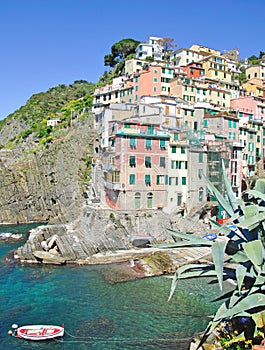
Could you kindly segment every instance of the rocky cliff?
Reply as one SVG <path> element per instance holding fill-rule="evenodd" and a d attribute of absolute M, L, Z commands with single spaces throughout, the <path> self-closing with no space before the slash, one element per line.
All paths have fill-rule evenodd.
<path fill-rule="evenodd" d="M 40 145 L 33 140 L 28 140 L 19 144 L 11 149 L 2 149 L 0 152 L 0 203 L 1 207 L 0 218 L 0 223 L 13 223 L 11 224 L 34 222 L 61 222 L 66 223 L 73 220 L 79 214 L 79 210 L 84 200 L 83 194 L 85 185 L 89 178 L 88 159 L 90 159 L 93 149 L 94 134 L 91 128 L 91 118 L 85 118 L 74 124 L 70 130 L 59 138 L 44 146 Z"/>

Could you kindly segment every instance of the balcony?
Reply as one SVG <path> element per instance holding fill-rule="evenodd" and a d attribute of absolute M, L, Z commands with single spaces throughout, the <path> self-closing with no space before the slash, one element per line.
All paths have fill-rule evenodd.
<path fill-rule="evenodd" d="M 114 183 L 106 181 L 104 181 L 104 187 L 109 189 L 112 190 L 121 190 L 122 188 L 122 184 L 118 183 Z"/>
<path fill-rule="evenodd" d="M 164 138 L 170 138 L 170 136 L 168 132 L 161 130 L 154 131 L 150 132 L 151 131 L 138 127 L 140 128 L 137 127 L 133 128 L 119 128 L 117 131 L 117 135 L 125 135 L 137 137 L 145 137 Z"/>

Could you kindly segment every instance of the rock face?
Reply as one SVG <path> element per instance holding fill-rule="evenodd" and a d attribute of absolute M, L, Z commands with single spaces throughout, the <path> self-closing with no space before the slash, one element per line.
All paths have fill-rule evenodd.
<path fill-rule="evenodd" d="M 84 199 L 82 195 L 84 188 L 84 174 L 86 170 L 86 160 L 88 156 L 92 151 L 94 135 L 88 122 L 83 122 L 82 124 L 75 127 L 66 135 L 57 140 L 41 150 L 36 151 L 38 145 L 27 142 L 21 144 L 16 148 L 12 150 L 0 150 L 0 204 L 1 208 L 0 217 L 0 223 L 13 223 L 11 224 L 34 222 L 69 222 L 78 215 L 78 211 Z"/>

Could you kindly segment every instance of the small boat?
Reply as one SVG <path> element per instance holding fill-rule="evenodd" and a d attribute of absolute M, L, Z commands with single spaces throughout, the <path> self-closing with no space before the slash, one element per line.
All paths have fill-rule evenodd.
<path fill-rule="evenodd" d="M 60 326 L 50 325 L 27 325 L 15 328 L 13 324 L 12 328 L 15 329 L 14 335 L 19 338 L 30 340 L 38 341 L 55 338 L 58 337 L 62 337 L 64 334 L 64 325 Z"/>

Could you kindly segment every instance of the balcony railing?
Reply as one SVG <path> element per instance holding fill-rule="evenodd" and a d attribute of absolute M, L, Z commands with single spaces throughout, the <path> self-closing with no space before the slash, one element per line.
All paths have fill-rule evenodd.
<path fill-rule="evenodd" d="M 106 189 L 107 188 L 113 190 L 121 190 L 122 188 L 122 184 L 118 183 L 114 183 L 106 181 L 104 181 L 104 185 Z"/>
<path fill-rule="evenodd" d="M 151 131 L 141 128 L 137 128 L 120 128 L 117 130 L 117 134 L 125 135 L 140 136 L 159 137 L 163 137 L 170 138 L 170 134 L 165 131 L 161 130 L 155 130 Z"/>

